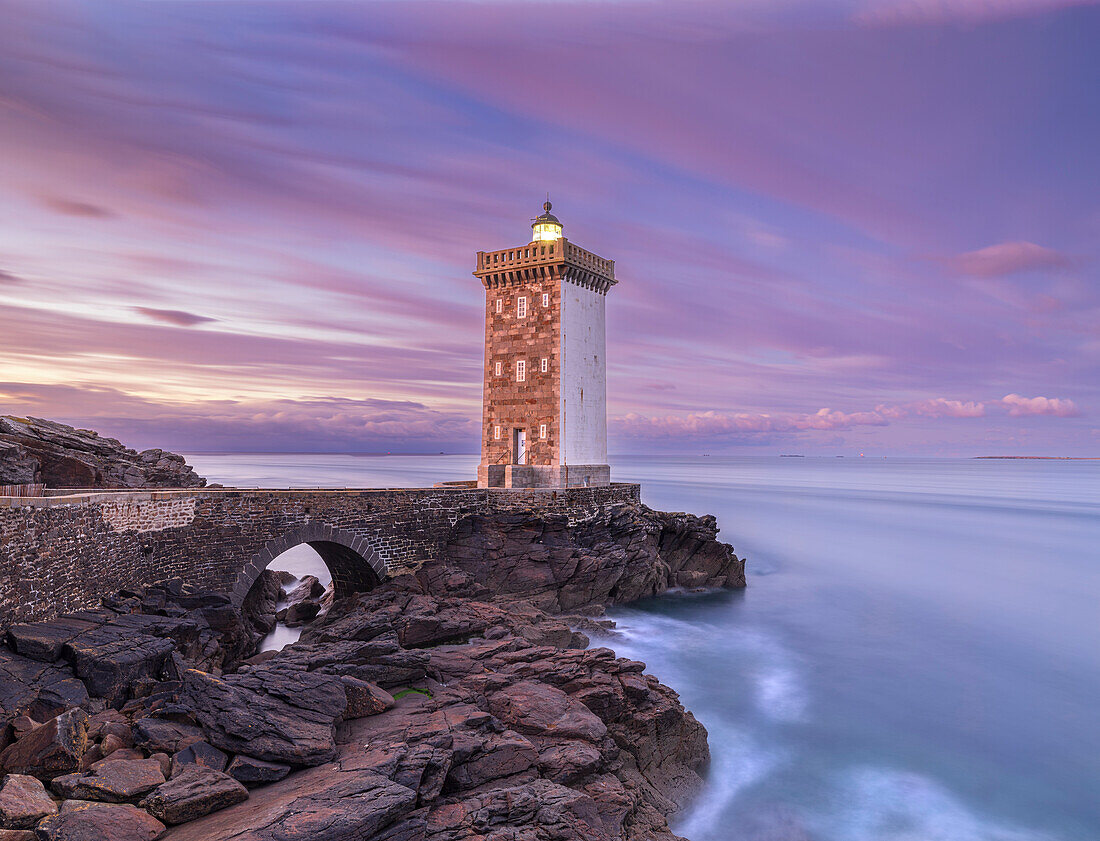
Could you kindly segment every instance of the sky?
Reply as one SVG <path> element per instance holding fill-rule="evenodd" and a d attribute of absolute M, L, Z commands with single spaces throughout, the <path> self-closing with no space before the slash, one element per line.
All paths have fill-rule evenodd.
<path fill-rule="evenodd" d="M 475 252 L 524 244 L 547 191 L 570 240 L 615 262 L 619 283 L 608 295 L 608 425 L 612 453 L 776 453 L 961 456 L 990 454 L 1100 455 L 1100 5 L 1062 0 L 828 0 L 484 2 L 0 0 L 0 413 L 49 417 L 108 433 L 131 445 L 188 451 L 476 452 L 480 442 L 483 291 L 473 272 Z"/>

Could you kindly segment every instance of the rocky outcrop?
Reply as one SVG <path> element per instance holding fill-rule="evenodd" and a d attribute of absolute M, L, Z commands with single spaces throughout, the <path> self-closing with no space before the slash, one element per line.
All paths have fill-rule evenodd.
<path fill-rule="evenodd" d="M 580 611 L 613 603 L 623 603 L 657 595 L 671 588 L 745 587 L 744 564 L 728 545 L 718 541 L 716 518 L 658 512 L 638 503 L 612 506 L 597 516 L 571 525 L 565 516 L 516 513 L 466 517 L 456 524 L 443 562 L 424 566 L 417 575 L 430 592 L 454 591 L 456 571 L 466 573 L 470 579 L 500 599 L 519 598 L 551 612 Z"/>
<path fill-rule="evenodd" d="M 481 841 L 676 841 L 666 821 L 698 792 L 709 758 L 705 729 L 641 663 L 617 657 L 607 648 L 589 647 L 589 634 L 607 634 L 614 624 L 599 616 L 606 603 L 654 595 L 673 587 L 743 585 L 743 563 L 717 538 L 714 520 L 626 505 L 581 522 L 530 515 L 471 516 L 456 523 L 444 556 L 418 571 L 331 604 L 284 650 L 252 658 L 254 641 L 279 600 L 317 604 L 323 587 L 307 578 L 291 593 L 277 591 L 278 575 L 259 579 L 262 592 L 237 611 L 224 596 L 193 592 L 175 582 L 116 594 L 96 610 L 10 628 L 0 659 L 0 771 L 0 819 L 55 841 L 160 837 L 174 841 Z"/>
<path fill-rule="evenodd" d="M 54 488 L 184 488 L 205 486 L 206 480 L 196 475 L 181 455 L 155 449 L 139 452 L 126 447 L 113 438 L 102 437 L 98 433 L 43 419 L 0 416 L 0 485 L 42 483 Z"/>

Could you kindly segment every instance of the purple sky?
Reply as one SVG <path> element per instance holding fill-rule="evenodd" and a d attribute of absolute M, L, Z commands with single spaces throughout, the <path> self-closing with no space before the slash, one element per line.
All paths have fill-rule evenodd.
<path fill-rule="evenodd" d="M 547 189 L 571 240 L 615 261 L 620 282 L 608 298 L 609 420 L 612 451 L 1100 455 L 1100 6 L 1053 0 L 897 0 L 654 2 L 66 2 L 0 0 L 0 410 L 89 425 L 136 445 L 192 450 L 477 451 L 481 401 L 482 286 L 471 274 L 475 251 L 523 244 Z"/>

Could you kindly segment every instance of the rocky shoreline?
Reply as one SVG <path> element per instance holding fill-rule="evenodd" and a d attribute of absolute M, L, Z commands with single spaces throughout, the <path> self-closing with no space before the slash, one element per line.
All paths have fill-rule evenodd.
<path fill-rule="evenodd" d="M 165 838 L 174 841 L 363 841 L 674 840 L 666 821 L 696 795 L 709 759 L 705 729 L 644 666 L 589 643 L 612 624 L 601 618 L 604 607 L 684 587 L 744 587 L 744 565 L 718 537 L 714 518 L 657 512 L 640 505 L 619 505 L 581 523 L 535 513 L 464 517 L 456 523 L 442 558 L 366 592 L 322 605 L 312 581 L 299 595 L 306 624 L 299 640 L 278 652 L 255 654 L 257 641 L 274 625 L 280 582 L 275 572 L 265 573 L 240 611 L 220 594 L 196 593 L 177 581 L 117 594 L 97 610 L 10 628 L 0 660 L 0 841 L 79 841 Z"/>
<path fill-rule="evenodd" d="M 189 488 L 206 486 L 206 480 L 196 474 L 181 455 L 158 449 L 152 449 L 139 452 L 125 446 L 116 439 L 102 436 L 92 430 L 80 429 L 52 420 L 0 415 L 0 485 L 44 485 L 54 488 L 91 488 L 114 489 L 147 488 Z"/>

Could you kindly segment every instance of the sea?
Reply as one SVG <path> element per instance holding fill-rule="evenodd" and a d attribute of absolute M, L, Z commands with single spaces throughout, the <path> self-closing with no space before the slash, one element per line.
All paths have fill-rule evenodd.
<path fill-rule="evenodd" d="M 742 592 L 676 593 L 610 611 L 618 632 L 595 642 L 646 664 L 708 728 L 712 759 L 703 793 L 672 827 L 693 841 L 1100 841 L 1100 461 L 1046 460 L 623 456 L 612 460 L 614 480 L 641 482 L 643 501 L 656 509 L 716 514 L 723 538 L 747 561 L 748 587 Z M 473 476 L 477 456 L 249 455 L 189 455 L 199 473 L 227 485 L 273 487 L 411 487 Z M 308 572 L 309 547 L 289 559 Z"/>

